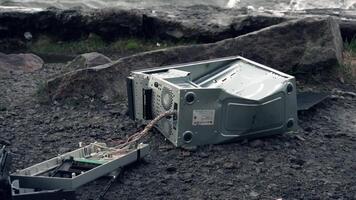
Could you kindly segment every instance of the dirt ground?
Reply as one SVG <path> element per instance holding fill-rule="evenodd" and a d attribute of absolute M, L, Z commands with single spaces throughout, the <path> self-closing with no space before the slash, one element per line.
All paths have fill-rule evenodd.
<path fill-rule="evenodd" d="M 110 190 L 105 197 L 109 200 L 124 199 L 261 199 L 324 199 L 356 199 L 356 98 L 351 95 L 335 95 L 316 107 L 299 115 L 299 130 L 295 133 L 286 134 L 252 141 L 243 141 L 231 144 L 205 146 L 189 151 L 175 148 L 158 133 L 153 133 L 152 137 L 145 140 L 151 145 L 151 151 L 144 161 L 126 169 L 123 176 Z M 36 102 L 35 93 L 41 82 L 61 71 L 62 64 L 48 64 L 42 69 L 33 73 L 18 73 L 0 80 L 0 137 L 11 142 L 10 150 L 15 154 L 13 170 L 26 167 L 78 147 L 78 142 L 90 143 L 96 141 L 109 143 L 113 140 L 122 139 L 142 128 L 142 124 L 130 120 L 125 114 L 127 109 L 125 102 L 107 105 L 98 103 L 94 100 L 88 99 L 80 105 L 74 103 L 47 105 L 42 105 Z M 78 198 L 83 200 L 94 199 L 103 190 L 108 179 L 102 178 L 77 190 Z M 355 87 L 338 85 L 339 89 L 356 92 Z"/>

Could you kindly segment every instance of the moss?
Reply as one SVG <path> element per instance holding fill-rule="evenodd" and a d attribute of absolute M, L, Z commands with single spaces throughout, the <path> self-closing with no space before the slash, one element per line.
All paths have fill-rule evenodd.
<path fill-rule="evenodd" d="M 94 35 L 84 40 L 66 42 L 56 41 L 53 39 L 46 36 L 42 36 L 40 37 L 33 43 L 28 44 L 28 49 L 32 52 L 40 54 L 76 54 L 81 53 L 90 52 L 102 49 L 106 47 L 106 43 L 99 37 Z"/>
<path fill-rule="evenodd" d="M 33 42 L 27 44 L 27 49 L 31 52 L 38 54 L 44 54 L 75 55 L 90 52 L 113 53 L 125 54 L 130 53 L 134 53 L 165 48 L 184 44 L 188 44 L 188 42 L 182 41 L 174 43 L 173 42 L 148 40 L 137 38 L 121 38 L 113 42 L 106 42 L 100 37 L 94 34 L 90 34 L 89 37 L 76 41 L 66 41 L 68 42 L 57 41 L 54 39 L 47 36 L 41 36 Z"/>
<path fill-rule="evenodd" d="M 140 41 L 134 39 L 130 39 L 126 41 L 125 49 L 126 48 L 128 50 L 135 50 L 139 49 L 141 45 L 140 45 L 139 41 L 140 43 Z"/>

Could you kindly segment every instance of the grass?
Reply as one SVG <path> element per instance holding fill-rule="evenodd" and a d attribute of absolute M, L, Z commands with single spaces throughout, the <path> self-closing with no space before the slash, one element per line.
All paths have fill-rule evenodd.
<path fill-rule="evenodd" d="M 354 82 L 356 77 L 356 53 L 348 50 L 349 51 L 345 51 L 343 55 L 344 59 L 344 63 L 339 67 L 340 74 L 342 74 L 347 81 L 350 82 Z"/>
<path fill-rule="evenodd" d="M 156 41 L 150 40 L 146 40 L 138 38 L 122 38 L 112 42 L 106 42 L 100 37 L 94 34 L 90 34 L 89 37 L 76 41 L 66 41 L 68 42 L 57 41 L 47 36 L 41 36 L 33 42 L 27 44 L 27 49 L 31 52 L 38 54 L 44 54 L 75 55 L 90 52 L 113 53 L 123 54 L 125 55 L 140 52 L 159 49 L 188 43 L 184 42 L 179 42 L 175 43 L 166 41 L 161 43 Z"/>
<path fill-rule="evenodd" d="M 352 53 L 350 54 L 356 55 L 356 37 L 354 37 L 351 41 L 347 41 L 344 43 L 344 47 L 346 51 Z"/>
<path fill-rule="evenodd" d="M 56 41 L 46 36 L 40 36 L 35 42 L 31 43 L 28 44 L 27 47 L 31 52 L 41 54 L 72 54 L 83 53 L 105 48 L 106 44 L 105 43 L 101 38 L 96 36 L 88 37 L 88 38 L 84 40 L 67 42 Z"/>
<path fill-rule="evenodd" d="M 343 56 L 344 62 L 339 66 L 337 75 L 344 81 L 349 82 L 355 82 L 356 72 L 356 38 L 354 38 L 350 41 L 346 41 L 344 44 L 344 51 Z"/>

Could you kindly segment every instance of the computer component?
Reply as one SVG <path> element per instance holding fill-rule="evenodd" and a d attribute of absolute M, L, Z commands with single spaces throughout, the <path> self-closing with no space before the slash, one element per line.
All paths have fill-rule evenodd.
<path fill-rule="evenodd" d="M 142 158 L 148 154 L 149 148 L 147 144 L 140 144 L 134 148 L 112 148 L 103 143 L 93 143 L 89 145 L 56 157 L 11 174 L 10 178 L 12 183 L 16 182 L 19 188 L 33 188 L 43 190 L 61 190 L 72 191 L 85 184 L 116 171 L 121 167 L 128 165 Z"/>
<path fill-rule="evenodd" d="M 177 112 L 174 116 L 162 119 L 155 127 L 170 141 L 176 146 L 192 146 L 230 142 L 245 138 L 259 137 L 282 133 L 295 130 L 297 126 L 297 109 L 296 86 L 294 77 L 276 70 L 241 57 L 228 57 L 223 58 L 156 68 L 134 71 L 130 75 L 127 80 L 128 97 L 130 117 L 136 120 L 150 120 L 162 113 L 169 111 Z"/>

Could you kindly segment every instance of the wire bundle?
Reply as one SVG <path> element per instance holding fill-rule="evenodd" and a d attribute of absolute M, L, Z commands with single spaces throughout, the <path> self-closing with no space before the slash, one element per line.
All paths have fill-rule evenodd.
<path fill-rule="evenodd" d="M 162 113 L 155 118 L 147 124 L 145 128 L 141 131 L 134 134 L 127 138 L 127 139 L 125 142 L 114 147 L 107 147 L 100 145 L 97 143 L 92 143 L 96 146 L 100 148 L 107 149 L 110 151 L 108 152 L 106 152 L 112 155 L 116 155 L 120 154 L 125 153 L 130 150 L 131 145 L 136 144 L 139 140 L 148 135 L 150 130 L 162 119 L 166 117 L 171 116 L 176 114 L 176 111 L 168 111 L 163 113 Z"/>

